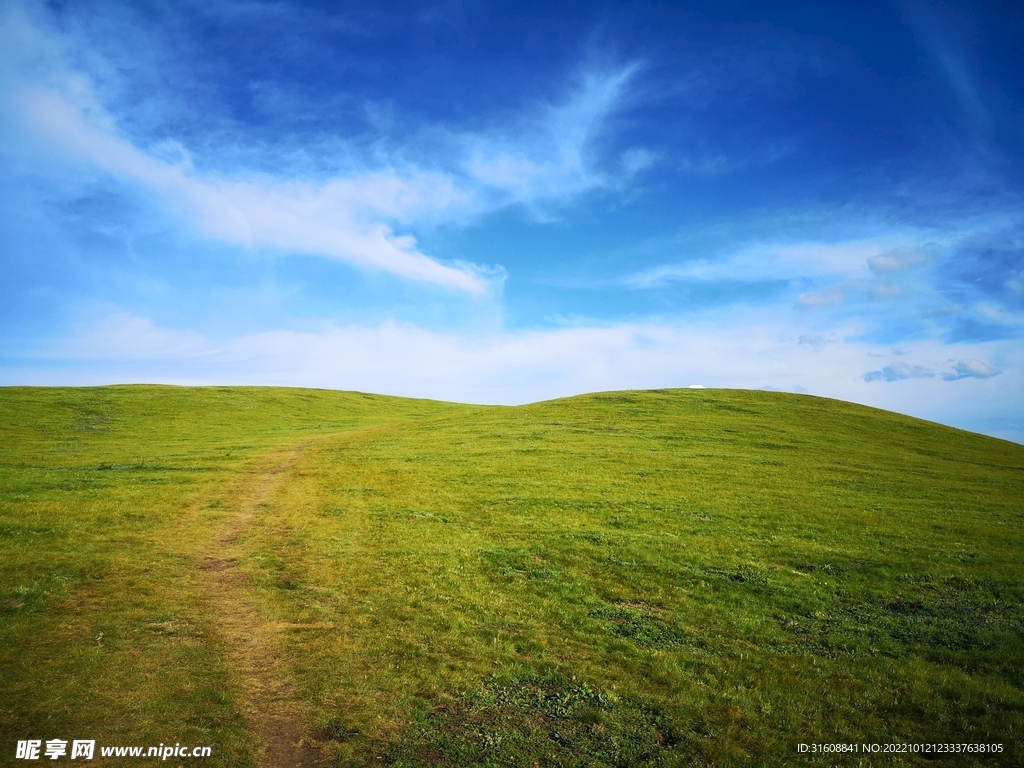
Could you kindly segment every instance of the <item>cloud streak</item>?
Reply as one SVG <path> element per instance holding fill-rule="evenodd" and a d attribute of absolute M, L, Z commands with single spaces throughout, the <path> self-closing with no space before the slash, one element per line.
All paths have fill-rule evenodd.
<path fill-rule="evenodd" d="M 864 375 L 864 381 L 868 382 L 877 381 L 884 381 L 891 382 L 909 379 L 934 378 L 935 372 L 924 366 L 896 362 L 879 370 L 872 371 Z"/>
<path fill-rule="evenodd" d="M 975 360 L 962 360 L 956 364 L 953 372 L 943 374 L 942 377 L 944 381 L 954 381 L 966 378 L 988 379 L 1000 373 L 981 361 Z"/>
<path fill-rule="evenodd" d="M 639 71 L 639 65 L 634 63 L 610 71 L 581 71 L 579 87 L 565 103 L 545 108 L 539 120 L 530 128 L 511 137 L 503 134 L 464 136 L 461 141 L 467 148 L 463 167 L 470 178 L 484 186 L 504 193 L 509 201 L 532 206 L 539 202 L 565 200 L 595 188 L 609 186 L 613 180 L 597 170 L 585 154 L 600 132 L 607 117 L 621 105 L 626 88 Z M 622 158 L 623 171 L 630 175 L 646 168 L 653 160 L 653 155 L 638 146 L 627 151 Z"/>
<path fill-rule="evenodd" d="M 864 381 L 869 382 L 879 381 L 892 382 L 901 381 L 909 379 L 923 379 L 940 377 L 942 381 L 948 382 L 971 378 L 976 379 L 989 379 L 1001 373 L 982 361 L 970 359 L 958 361 L 954 366 L 953 370 L 939 374 L 930 367 L 897 362 L 884 367 L 880 370 L 871 371 L 863 376 Z"/>
<path fill-rule="evenodd" d="M 561 105 L 546 108 L 536 126 L 507 135 L 496 132 L 456 137 L 460 149 L 447 170 L 383 157 L 345 175 L 315 180 L 239 172 L 216 173 L 196 171 L 180 143 L 165 140 L 155 149 L 147 152 L 120 132 L 117 119 L 97 99 L 89 79 L 62 62 L 57 45 L 17 13 L 8 12 L 7 21 L 24 29 L 23 39 L 36 42 L 8 53 L 7 71 L 16 73 L 7 95 L 30 133 L 49 144 L 42 151 L 62 154 L 69 162 L 83 164 L 150 191 L 203 236 L 227 244 L 336 259 L 363 270 L 387 272 L 406 279 L 481 296 L 503 278 L 503 270 L 466 263 L 442 263 L 421 251 L 409 227 L 472 220 L 500 207 L 517 204 L 538 210 L 545 203 L 559 204 L 585 192 L 611 183 L 585 156 L 637 70 L 635 64 L 604 72 L 582 72 L 580 87 Z M 626 171 L 635 172 L 646 163 L 635 163 Z"/>
<path fill-rule="evenodd" d="M 61 150 L 123 180 L 139 183 L 162 196 L 164 200 L 208 237 L 230 244 L 331 257 L 364 269 L 386 271 L 408 279 L 431 283 L 450 289 L 484 293 L 487 285 L 481 269 L 443 265 L 418 251 L 414 237 L 395 234 L 386 220 L 407 221 L 423 213 L 457 206 L 467 199 L 448 176 L 417 171 L 404 176 L 391 169 L 317 184 L 299 181 L 241 181 L 204 177 L 192 170 L 187 162 L 172 164 L 156 159 L 117 134 L 109 117 L 97 109 L 85 111 L 54 90 L 35 88 L 24 92 L 19 104 L 27 118 Z"/>
<path fill-rule="evenodd" d="M 892 350 L 849 339 L 857 330 L 851 326 L 829 343 L 808 343 L 768 318 L 726 330 L 702 325 L 648 322 L 513 332 L 460 333 L 437 331 L 389 321 L 372 326 L 324 324 L 312 330 L 249 333 L 217 340 L 186 329 L 161 328 L 144 317 L 118 311 L 81 327 L 72 335 L 34 344 L 34 352 L 0 368 L 5 383 L 98 383 L 129 380 L 157 380 L 186 384 L 267 384 L 328 387 L 469 402 L 516 404 L 601 389 L 684 387 L 697 383 L 710 387 L 766 388 L 834 397 L 934 419 L 941 412 L 946 422 L 975 429 L 974 412 L 986 413 L 987 399 L 1012 397 L 1015 377 L 1005 377 L 979 358 L 998 353 L 998 344 L 939 345 L 931 341 L 908 345 L 904 351 L 910 359 L 933 360 L 955 349 L 963 356 L 944 373 L 937 373 L 951 363 L 924 365 L 896 361 L 866 375 L 859 373 L 873 356 L 892 356 Z M 1024 366 L 1024 355 L 1005 355 L 1001 367 L 1017 374 Z M 879 387 L 877 382 L 898 382 L 915 379 L 915 387 Z M 963 387 L 985 395 L 965 401 Z M 84 372 L 101 370 L 100 379 Z"/>

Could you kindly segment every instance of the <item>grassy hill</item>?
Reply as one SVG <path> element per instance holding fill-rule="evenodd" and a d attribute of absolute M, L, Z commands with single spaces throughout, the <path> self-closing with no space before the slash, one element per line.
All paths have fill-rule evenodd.
<path fill-rule="evenodd" d="M 312 389 L 123 387 L 77 389 L 0 388 L 0 764 L 13 764 L 16 739 L 96 739 L 99 745 L 211 745 L 210 759 L 168 759 L 165 764 L 234 766 L 299 764 L 653 766 L 750 764 L 1015 765 L 1024 759 L 1024 447 L 864 407 L 811 397 L 761 392 L 697 390 L 603 393 L 518 407 L 479 407 Z M 798 756 L 798 743 L 997 743 L 1005 751 L 987 755 Z"/>

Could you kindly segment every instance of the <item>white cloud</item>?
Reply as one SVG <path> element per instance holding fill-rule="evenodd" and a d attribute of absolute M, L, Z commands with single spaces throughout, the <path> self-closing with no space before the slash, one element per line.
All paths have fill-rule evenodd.
<path fill-rule="evenodd" d="M 921 315 L 926 318 L 933 318 L 946 317 L 958 314 L 963 311 L 963 307 L 959 305 L 950 305 L 939 308 L 928 310 Z"/>
<path fill-rule="evenodd" d="M 607 72 L 582 72 L 579 88 L 559 106 L 543 108 L 540 119 L 509 134 L 498 131 L 455 137 L 463 158 L 439 167 L 382 155 L 345 174 L 326 179 L 281 178 L 242 170 L 229 173 L 199 172 L 190 163 L 187 147 L 168 139 L 147 151 L 121 133 L 117 118 L 102 105 L 88 79 L 68 65 L 55 33 L 48 34 L 11 9 L 3 17 L 8 30 L 3 39 L 18 40 L 0 58 L 6 76 L 2 93 L 8 110 L 21 119 L 24 150 L 87 165 L 153 193 L 205 237 L 231 244 L 339 259 L 360 269 L 385 271 L 404 278 L 474 294 L 486 294 L 490 284 L 503 278 L 503 270 L 462 263 L 442 263 L 419 250 L 414 237 L 400 230 L 418 224 L 469 220 L 502 205 L 522 204 L 533 208 L 549 201 L 562 202 L 591 189 L 612 184 L 586 156 L 592 142 L 603 127 L 606 117 L 621 104 L 623 92 L 638 68 L 634 65 Z M 633 174 L 652 159 L 639 150 L 629 157 Z"/>
<path fill-rule="evenodd" d="M 983 362 L 978 360 L 962 360 L 956 363 L 953 372 L 943 374 L 942 378 L 947 381 L 952 381 L 967 378 L 971 378 L 986 379 L 998 375 L 999 371 L 994 370 L 990 366 Z"/>
<path fill-rule="evenodd" d="M 884 273 L 905 271 L 926 261 L 930 252 L 935 252 L 937 244 L 929 244 L 923 247 L 903 246 L 883 252 L 868 259 L 868 266 L 873 272 Z"/>
<path fill-rule="evenodd" d="M 1006 287 L 1018 295 L 1024 296 L 1024 270 L 1018 272 L 1005 283 Z"/>
<path fill-rule="evenodd" d="M 346 389 L 468 402 L 516 404 L 598 390 L 702 386 L 800 391 L 871 405 L 970 428 L 985 429 L 985 420 L 1019 413 L 1019 389 L 1024 370 L 1024 353 L 1011 341 L 948 345 L 933 341 L 914 342 L 902 350 L 913 363 L 894 361 L 864 376 L 863 372 L 872 355 L 893 357 L 892 349 L 852 340 L 863 331 L 854 324 L 830 329 L 831 343 L 813 346 L 792 343 L 796 333 L 766 316 L 740 318 L 733 329 L 712 328 L 700 324 L 634 323 L 512 332 L 452 333 L 389 322 L 374 326 L 337 326 L 329 323 L 308 331 L 279 330 L 214 340 L 191 331 L 160 328 L 144 318 L 117 311 L 69 337 L 35 345 L 35 355 L 17 367 L 9 363 L 0 370 L 1 384 L 75 384 L 134 381 L 192 384 L 265 384 Z M 982 396 L 965 398 L 949 378 L 965 379 Z M 915 386 L 879 386 L 879 381 L 897 382 L 914 378 Z M 1002 375 L 981 359 L 998 359 Z"/>
<path fill-rule="evenodd" d="M 624 151 L 620 159 L 620 164 L 624 172 L 628 176 L 632 176 L 653 165 L 657 158 L 655 154 L 643 147 L 634 147 Z"/>
<path fill-rule="evenodd" d="M 413 237 L 395 234 L 387 221 L 409 221 L 424 212 L 458 206 L 466 201 L 466 193 L 458 190 L 450 175 L 417 171 L 402 175 L 391 169 L 318 183 L 267 179 L 240 181 L 200 176 L 185 163 L 172 164 L 153 158 L 117 134 L 111 119 L 98 107 L 86 109 L 51 89 L 34 88 L 24 91 L 19 105 L 30 121 L 64 151 L 122 179 L 139 183 L 158 193 L 206 236 L 228 243 L 337 258 L 361 268 L 386 271 L 406 278 L 475 293 L 484 293 L 487 284 L 480 269 L 443 265 L 418 251 Z"/>
<path fill-rule="evenodd" d="M 780 264 L 787 265 L 792 273 L 803 275 L 824 275 L 831 274 L 852 275 L 860 273 L 868 254 L 875 253 L 884 246 L 877 238 L 862 240 L 855 240 L 830 243 L 802 243 L 778 247 L 778 257 Z"/>
<path fill-rule="evenodd" d="M 489 189 L 504 193 L 508 200 L 533 206 L 549 201 L 561 201 L 598 187 L 608 186 L 614 181 L 597 169 L 586 154 L 610 114 L 622 105 L 623 92 L 638 70 L 638 65 L 633 64 L 615 70 L 582 72 L 580 87 L 561 105 L 544 108 L 539 118 L 517 127 L 511 135 L 506 131 L 464 135 L 458 140 L 466 148 L 463 169 L 469 178 Z M 622 158 L 625 174 L 632 175 L 651 164 L 654 156 L 642 147 L 626 151 Z"/>
<path fill-rule="evenodd" d="M 842 303 L 843 299 L 843 292 L 841 288 L 837 286 L 822 291 L 806 292 L 799 295 L 796 300 L 796 304 L 801 307 L 808 308 L 814 308 L 826 306 L 834 306 Z"/>
<path fill-rule="evenodd" d="M 788 280 L 812 278 L 863 279 L 869 276 L 864 267 L 874 258 L 881 258 L 880 253 L 920 252 L 919 246 L 898 246 L 899 241 L 913 240 L 918 236 L 912 232 L 895 232 L 884 237 L 834 242 L 761 243 L 738 249 L 732 253 L 662 265 L 626 276 L 621 282 L 625 285 L 636 288 L 656 288 L 673 282 L 729 280 Z M 825 304 L 838 302 L 834 291 L 821 296 L 815 293 L 807 294 L 807 306 L 818 300 Z"/>
<path fill-rule="evenodd" d="M 873 238 L 833 242 L 759 243 L 725 254 L 662 265 L 625 276 L 618 283 L 635 289 L 654 289 L 681 282 L 708 283 L 719 281 L 753 282 L 758 281 L 789 281 L 794 285 L 827 285 L 821 288 L 802 292 L 794 299 L 797 307 L 808 309 L 839 306 L 848 300 L 894 299 L 908 296 L 918 288 L 898 283 L 900 273 L 934 258 L 944 246 L 931 240 L 922 245 L 898 244 L 921 239 L 923 235 L 910 231 L 895 231 Z M 887 275 L 887 283 L 879 282 L 882 274 Z"/>
<path fill-rule="evenodd" d="M 802 334 L 797 338 L 798 343 L 809 347 L 816 348 L 835 341 L 834 339 L 830 339 L 821 334 Z"/>
<path fill-rule="evenodd" d="M 141 317 L 128 312 L 116 311 L 90 324 L 82 324 L 75 333 L 73 342 L 59 341 L 44 345 L 41 354 L 68 360 L 102 360 L 139 361 L 176 359 L 200 357 L 210 352 L 209 342 L 199 333 L 188 330 L 169 330 L 157 328 L 149 318 Z"/>
<path fill-rule="evenodd" d="M 935 378 L 938 374 L 931 368 L 926 366 L 897 362 L 886 366 L 879 370 L 869 372 L 863 377 L 866 382 L 879 381 L 893 382 L 908 379 Z M 973 359 L 957 361 L 952 371 L 943 372 L 940 378 L 944 381 L 956 381 L 967 378 L 986 379 L 996 376 L 1001 373 L 982 361 Z"/>
<path fill-rule="evenodd" d="M 890 382 L 916 378 L 932 378 L 936 375 L 934 371 L 924 366 L 897 362 L 866 374 L 863 377 L 866 382 L 879 381 L 886 381 Z"/>
<path fill-rule="evenodd" d="M 972 308 L 978 315 L 988 321 L 1012 328 L 1024 328 L 1024 312 L 1016 312 L 989 302 L 980 302 Z"/>

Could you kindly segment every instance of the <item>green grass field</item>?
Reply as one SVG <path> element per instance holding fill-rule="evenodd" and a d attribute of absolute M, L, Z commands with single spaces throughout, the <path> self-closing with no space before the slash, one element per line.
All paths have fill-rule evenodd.
<path fill-rule="evenodd" d="M 14 758 L 17 739 L 95 739 L 105 745 L 210 744 L 211 758 L 166 760 L 163 765 L 266 766 L 298 739 L 306 764 L 426 766 L 921 765 L 1020 765 L 1024 757 L 1024 447 L 840 401 L 764 392 L 697 390 L 603 393 L 518 407 L 482 407 L 319 390 L 126 386 L 101 388 L 2 388 L 0 396 L 0 764 L 31 764 Z M 1002 743 L 999 755 L 800 755 L 798 743 Z M 155 764 L 156 760 L 100 759 L 92 764 Z"/>

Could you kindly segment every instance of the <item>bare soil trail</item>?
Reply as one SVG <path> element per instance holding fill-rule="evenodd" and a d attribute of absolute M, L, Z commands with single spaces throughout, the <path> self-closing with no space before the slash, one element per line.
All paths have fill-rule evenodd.
<path fill-rule="evenodd" d="M 198 562 L 201 578 L 215 626 L 226 642 L 232 681 L 259 743 L 258 764 L 263 768 L 318 768 L 327 764 L 299 716 L 294 688 L 289 681 L 278 640 L 281 623 L 264 621 L 247 590 L 247 577 L 237 567 L 244 554 L 239 541 L 241 534 L 267 506 L 267 501 L 284 480 L 304 447 L 300 445 L 279 454 L 250 472 L 238 489 L 238 496 L 232 505 L 236 511 L 215 535 L 212 549 Z"/>

